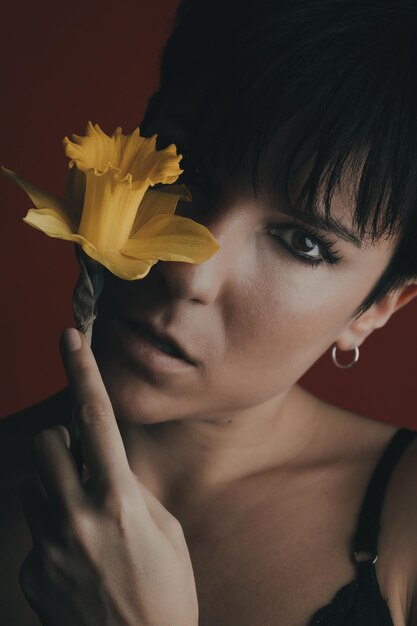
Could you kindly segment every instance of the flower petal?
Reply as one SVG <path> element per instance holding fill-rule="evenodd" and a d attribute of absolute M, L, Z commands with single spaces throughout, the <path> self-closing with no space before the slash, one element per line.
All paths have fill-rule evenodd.
<path fill-rule="evenodd" d="M 191 192 L 188 187 L 184 184 L 171 184 L 167 185 L 163 184 L 159 184 L 150 188 L 149 191 L 162 191 L 160 192 L 175 194 L 179 195 L 182 201 L 192 201 L 192 196 Z"/>
<path fill-rule="evenodd" d="M 172 144 L 163 150 L 156 150 L 156 143 L 157 133 L 148 138 L 140 136 L 140 127 L 136 128 L 131 135 L 123 135 L 121 127 L 117 128 L 111 137 L 104 133 L 97 123 L 93 125 L 89 120 L 85 136 L 72 135 L 73 141 L 64 136 L 63 142 L 66 154 L 71 160 L 69 164 L 70 167 L 76 166 L 86 174 L 92 169 L 98 174 L 103 172 L 109 164 L 118 171 L 119 179 L 124 179 L 128 174 L 132 174 L 133 189 L 146 183 L 152 186 L 158 183 L 170 184 L 176 181 L 178 177 L 183 171 L 178 167 L 183 155 L 176 155 L 176 145 Z"/>
<path fill-rule="evenodd" d="M 138 209 L 129 237 L 134 237 L 136 232 L 148 221 L 155 215 L 160 213 L 167 214 L 174 214 L 179 200 L 188 201 L 192 200 L 191 194 L 185 185 L 167 185 L 160 189 L 156 189 L 148 188 Z"/>
<path fill-rule="evenodd" d="M 74 241 L 74 231 L 73 226 L 67 217 L 65 213 L 54 208 L 43 208 L 41 209 L 30 209 L 23 220 L 26 223 L 39 230 L 40 230 L 49 236 Z"/>
<path fill-rule="evenodd" d="M 2 172 L 25 191 L 37 208 L 56 207 L 62 210 L 64 203 L 62 199 L 49 193 L 45 192 L 11 170 L 1 165 Z"/>
<path fill-rule="evenodd" d="M 129 166 L 129 171 L 132 175 L 133 182 L 132 183 L 133 188 L 146 179 L 151 186 L 159 183 L 170 184 L 176 181 L 179 176 L 184 170 L 180 169 L 179 162 L 182 158 L 181 154 L 177 155 L 177 149 L 175 144 L 171 144 L 167 147 L 161 150 L 156 150 L 155 147 L 157 134 L 149 138 L 144 138 L 137 134 L 138 142 L 136 154 L 134 159 Z M 141 139 L 141 144 L 138 143 Z"/>
<path fill-rule="evenodd" d="M 99 250 L 82 236 L 71 231 L 67 222 L 63 220 L 60 215 L 56 213 L 54 209 L 31 209 L 23 221 L 38 229 L 50 236 L 75 242 L 77 245 L 81 245 L 83 250 L 88 256 L 101 264 L 118 277 L 127 280 L 133 280 L 144 278 L 149 272 L 152 266 L 159 261 L 154 258 L 132 259 L 125 256 L 116 250 Z"/>
<path fill-rule="evenodd" d="M 133 259 L 121 254 L 118 250 L 99 250 L 83 237 L 79 235 L 75 235 L 74 239 L 80 243 L 85 253 L 105 267 L 112 273 L 118 277 L 125 280 L 135 280 L 143 278 L 148 274 L 152 266 L 156 264 L 158 260 L 154 258 Z"/>
<path fill-rule="evenodd" d="M 74 220 L 77 224 L 77 228 L 74 230 L 78 231 L 78 226 L 80 222 L 81 218 L 84 200 L 86 185 L 86 175 L 75 167 L 69 169 L 66 182 L 64 194 L 64 201 L 69 210 L 74 217 Z"/>
<path fill-rule="evenodd" d="M 123 135 L 121 127 L 118 127 L 113 134 L 114 139 L 120 159 L 118 165 L 123 173 L 132 173 L 133 164 L 139 153 L 140 153 L 139 159 L 143 159 L 147 152 L 156 152 L 156 143 L 157 133 L 148 138 L 140 136 L 140 129 L 136 128 L 131 135 Z"/>
<path fill-rule="evenodd" d="M 71 159 L 69 167 L 76 165 L 78 169 L 86 174 L 89 170 L 94 169 L 98 172 L 103 172 L 109 162 L 114 167 L 119 167 L 118 147 L 114 139 L 102 131 L 98 124 L 93 125 L 90 120 L 87 125 L 85 136 L 80 136 L 72 133 L 73 142 L 69 140 L 68 137 L 64 137 L 63 142 L 66 156 Z"/>
<path fill-rule="evenodd" d="M 91 170 L 86 175 L 87 182 L 81 221 L 77 232 L 99 249 L 111 249 L 118 250 L 129 237 L 137 212 L 148 186 L 143 184 L 142 189 L 132 190 L 130 173 L 124 180 L 117 180 L 114 174 L 114 168 L 109 164 L 102 173 Z"/>
<path fill-rule="evenodd" d="M 120 250 L 122 254 L 135 258 L 148 258 L 152 256 L 159 260 L 170 261 L 179 261 L 193 263 L 200 263 L 210 258 L 220 249 L 219 245 L 206 227 L 190 219 L 175 215 L 158 214 L 154 216 L 141 228 L 137 231 L 133 237 L 127 240 Z"/>

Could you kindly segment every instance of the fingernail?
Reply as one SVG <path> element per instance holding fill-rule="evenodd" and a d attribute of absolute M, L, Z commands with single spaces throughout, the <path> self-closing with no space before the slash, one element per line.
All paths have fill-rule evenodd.
<path fill-rule="evenodd" d="M 64 345 L 67 350 L 71 352 L 79 350 L 81 346 L 81 337 L 79 332 L 74 328 L 68 328 L 63 331 L 62 337 Z"/>

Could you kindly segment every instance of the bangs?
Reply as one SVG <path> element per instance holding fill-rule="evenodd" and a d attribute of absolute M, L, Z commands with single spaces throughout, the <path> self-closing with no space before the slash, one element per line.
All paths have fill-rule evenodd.
<path fill-rule="evenodd" d="M 352 227 L 360 238 L 374 241 L 384 236 L 392 236 L 414 219 L 417 200 L 417 92 L 416 86 L 417 34 L 415 5 L 405 2 L 310 1 L 256 1 L 185 0 L 179 4 L 173 32 L 162 53 L 160 89 L 150 101 L 145 117 L 151 116 L 153 107 L 164 101 L 168 110 L 184 111 L 184 124 L 189 131 L 189 142 L 179 147 L 201 166 L 213 189 L 232 186 L 258 197 L 264 197 L 278 208 L 284 196 L 291 199 L 291 211 L 299 217 L 321 215 L 331 222 L 331 198 L 347 179 L 351 187 Z M 299 174 L 307 164 L 308 172 L 300 183 Z"/>

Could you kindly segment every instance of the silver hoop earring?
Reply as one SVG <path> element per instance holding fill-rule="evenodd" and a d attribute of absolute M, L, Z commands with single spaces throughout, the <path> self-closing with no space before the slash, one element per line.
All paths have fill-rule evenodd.
<path fill-rule="evenodd" d="M 353 360 L 349 363 L 345 365 L 339 363 L 336 358 L 337 344 L 335 344 L 332 350 L 332 358 L 333 362 L 337 367 L 342 368 L 349 368 L 353 366 L 359 359 L 359 347 L 355 345 L 354 345 L 353 349 L 355 350 L 355 354 Z"/>

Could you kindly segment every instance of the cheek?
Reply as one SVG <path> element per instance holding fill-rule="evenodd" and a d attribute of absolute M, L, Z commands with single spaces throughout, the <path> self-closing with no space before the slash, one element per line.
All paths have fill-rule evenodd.
<path fill-rule="evenodd" d="M 228 283 L 213 306 L 211 319 L 217 322 L 218 336 L 213 338 L 213 351 L 209 366 L 193 385 L 175 385 L 165 388 L 151 387 L 126 368 L 113 361 L 110 348 L 106 342 L 106 309 L 112 310 L 111 304 L 104 302 L 96 323 L 98 332 L 102 325 L 102 343 L 105 347 L 100 362 L 105 380 L 118 414 L 128 421 L 138 421 L 138 411 L 142 421 L 150 423 L 182 416 L 189 417 L 203 413 L 211 416 L 226 410 L 255 405 L 286 391 L 309 369 L 334 341 L 342 329 L 349 323 L 351 315 L 367 294 L 381 272 L 375 264 L 346 263 L 344 268 L 312 269 L 287 259 L 282 255 L 272 255 L 270 248 L 265 248 L 266 252 L 259 266 L 252 262 L 241 265 Z M 146 296 L 146 284 L 144 280 L 139 286 L 123 284 L 123 290 L 111 289 L 107 294 L 110 300 L 141 301 L 136 290 L 140 287 Z"/>
<path fill-rule="evenodd" d="M 230 324 L 225 331 L 227 344 L 224 368 L 226 379 L 229 372 L 235 372 L 235 380 L 241 376 L 245 383 L 245 388 L 252 393 L 268 389 L 276 393 L 279 386 L 284 389 L 296 382 L 330 346 L 343 327 L 349 323 L 351 313 L 367 294 L 370 286 L 359 283 L 356 276 L 317 269 L 302 268 L 289 271 L 287 267 L 270 271 L 254 282 L 251 289 L 239 289 L 240 299 L 237 292 L 231 296 L 231 301 L 239 302 L 238 313 L 229 316 Z"/>

